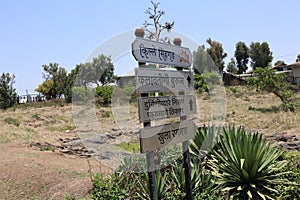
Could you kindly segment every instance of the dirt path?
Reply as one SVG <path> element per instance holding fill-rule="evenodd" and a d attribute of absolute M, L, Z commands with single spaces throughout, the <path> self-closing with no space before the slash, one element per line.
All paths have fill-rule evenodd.
<path fill-rule="evenodd" d="M 99 161 L 93 158 L 82 158 L 78 156 L 61 154 L 57 151 L 41 151 L 28 145 L 20 144 L 10 143 L 8 144 L 0 144 L 0 193 L 1 199 L 63 199 L 67 197 L 72 197 L 76 199 L 84 197 L 88 198 L 90 190 L 92 189 L 90 174 L 101 173 L 105 173 L 109 172 L 109 168 L 102 166 Z"/>

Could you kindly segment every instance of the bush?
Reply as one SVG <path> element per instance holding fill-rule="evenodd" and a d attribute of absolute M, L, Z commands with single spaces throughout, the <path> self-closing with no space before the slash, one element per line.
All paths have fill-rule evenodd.
<path fill-rule="evenodd" d="M 137 100 L 138 95 L 135 91 L 135 87 L 130 85 L 125 85 L 122 87 L 117 87 L 115 91 L 113 92 L 115 92 L 114 96 L 118 97 L 119 101 L 122 101 L 119 103 L 125 103 L 125 104 L 129 102 L 130 103 L 136 102 Z"/>
<path fill-rule="evenodd" d="M 194 77 L 194 85 L 195 89 L 197 89 L 200 93 L 204 92 L 208 92 L 212 90 L 213 90 L 215 85 L 220 85 L 220 79 L 218 73 L 212 72 L 205 72 L 200 75 L 201 74 L 195 74 Z"/>
<path fill-rule="evenodd" d="M 129 193 L 126 189 L 130 188 L 130 183 L 128 180 L 127 184 L 122 181 L 124 177 L 123 178 L 124 174 L 118 174 L 116 172 L 106 178 L 102 177 L 101 175 L 97 174 L 94 176 L 93 183 L 94 188 L 91 194 L 91 199 L 94 200 L 106 200 L 110 199 L 111 200 L 115 200 L 128 199 L 129 197 Z"/>
<path fill-rule="evenodd" d="M 280 173 L 284 175 L 281 176 L 282 179 L 287 179 L 290 183 L 290 185 L 286 186 L 286 184 L 280 184 L 275 188 L 279 191 L 280 195 L 277 199 L 284 200 L 295 200 L 299 198 L 300 194 L 300 152 L 285 152 L 282 156 L 281 160 L 287 160 L 288 162 L 286 166 L 280 170 Z"/>
<path fill-rule="evenodd" d="M 78 104 L 86 103 L 89 99 L 90 100 L 94 98 L 94 93 L 93 89 L 89 87 L 79 86 L 77 87 L 73 87 L 72 90 L 72 101 L 77 103 Z"/>
<path fill-rule="evenodd" d="M 103 101 L 103 104 L 106 105 L 110 103 L 111 103 L 112 93 L 113 95 L 114 87 L 112 86 L 98 86 L 95 93 L 96 97 L 101 97 Z"/>

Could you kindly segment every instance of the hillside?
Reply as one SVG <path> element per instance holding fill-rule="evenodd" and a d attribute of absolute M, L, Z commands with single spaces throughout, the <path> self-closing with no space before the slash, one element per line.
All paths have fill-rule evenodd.
<path fill-rule="evenodd" d="M 89 152 L 84 146 L 67 147 L 65 142 L 70 141 L 78 136 L 76 134 L 77 129 L 74 123 L 71 104 L 66 104 L 60 101 L 52 101 L 15 106 L 5 111 L 0 111 L 0 148 L 1 152 L 0 175 L 0 193 L 2 198 L 7 199 L 61 199 L 69 196 L 77 198 L 82 197 L 88 197 L 89 191 L 92 187 L 90 179 L 92 174 L 97 173 L 108 173 L 111 169 L 105 166 L 98 160 L 90 156 Z M 260 93 L 250 90 L 244 87 L 231 87 L 226 89 L 226 98 L 221 100 L 226 108 L 226 125 L 237 126 L 242 126 L 249 130 L 262 132 L 265 136 L 275 139 L 280 142 L 292 142 L 299 145 L 300 137 L 300 114 L 299 109 L 295 112 L 283 112 L 277 109 L 280 104 L 279 98 L 271 94 Z M 102 129 L 103 133 L 118 132 L 119 134 L 114 139 L 114 143 L 117 140 L 127 141 L 129 137 L 117 125 L 114 121 L 114 117 L 109 107 L 99 107 L 96 112 L 99 124 Z M 204 93 L 202 94 L 197 94 L 198 119 L 196 121 L 198 125 L 209 124 L 211 120 L 212 108 L 211 110 L 212 100 L 208 94 Z M 137 118 L 137 108 L 131 105 L 131 115 L 135 120 L 136 128 L 140 127 Z"/>

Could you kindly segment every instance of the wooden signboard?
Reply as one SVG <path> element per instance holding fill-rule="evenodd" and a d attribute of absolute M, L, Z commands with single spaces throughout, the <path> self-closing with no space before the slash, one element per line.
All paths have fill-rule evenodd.
<path fill-rule="evenodd" d="M 179 67 L 188 68 L 191 66 L 192 62 L 192 55 L 189 49 L 187 48 L 182 47 L 165 43 L 154 41 L 147 39 L 140 38 L 136 38 L 134 42 L 132 44 L 132 53 L 135 59 L 140 62 L 149 63 L 155 63 Z"/>
<path fill-rule="evenodd" d="M 183 121 L 169 124 L 141 129 L 140 132 L 141 153 L 143 153 L 151 151 L 175 144 L 185 141 L 187 141 L 194 138 L 196 130 L 196 126 L 192 120 L 187 120 Z"/>
<path fill-rule="evenodd" d="M 162 92 L 174 92 L 189 91 L 193 91 L 194 89 L 194 84 L 193 73 L 190 71 L 180 71 L 166 70 L 146 68 L 137 68 L 135 69 L 136 79 L 136 91 L 139 93 Z"/>
<path fill-rule="evenodd" d="M 177 96 L 169 96 L 147 97 L 142 97 L 138 98 L 138 104 L 139 118 L 140 122 L 150 121 L 153 120 L 169 118 L 194 114 L 196 114 L 196 99 L 194 95 L 179 95 Z"/>

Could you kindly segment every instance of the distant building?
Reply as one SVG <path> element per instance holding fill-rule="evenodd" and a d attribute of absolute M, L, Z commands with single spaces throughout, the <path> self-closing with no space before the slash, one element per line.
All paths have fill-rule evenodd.
<path fill-rule="evenodd" d="M 132 86 L 136 83 L 134 82 L 135 78 L 135 70 L 131 70 L 133 71 L 130 71 L 127 73 L 126 74 L 117 76 L 117 84 L 119 87 L 123 87 L 127 85 L 132 85 Z"/>
<path fill-rule="evenodd" d="M 39 94 L 29 94 L 25 95 L 19 95 L 17 99 L 17 102 L 20 104 L 26 103 L 35 102 L 45 101 L 46 99 L 47 98 L 43 95 Z"/>
<path fill-rule="evenodd" d="M 300 85 L 300 61 L 289 65 L 286 66 L 289 67 L 290 67 L 292 72 L 292 80 L 293 78 L 292 82 L 297 85 Z"/>

